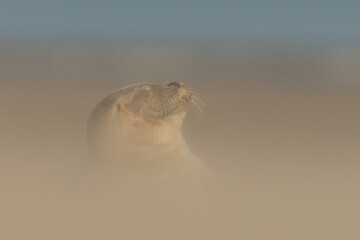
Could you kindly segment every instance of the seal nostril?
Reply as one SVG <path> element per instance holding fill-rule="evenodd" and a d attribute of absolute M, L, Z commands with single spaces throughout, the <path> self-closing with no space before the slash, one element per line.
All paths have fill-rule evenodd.
<path fill-rule="evenodd" d="M 172 82 L 167 85 L 169 86 L 175 86 L 180 88 L 181 87 L 180 83 L 176 82 Z"/>

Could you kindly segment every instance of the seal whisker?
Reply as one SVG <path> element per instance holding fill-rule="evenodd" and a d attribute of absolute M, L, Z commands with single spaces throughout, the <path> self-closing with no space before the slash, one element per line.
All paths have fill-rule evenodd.
<path fill-rule="evenodd" d="M 200 98 L 202 98 L 202 97 L 201 93 L 193 90 L 191 90 L 192 93 Z"/>
<path fill-rule="evenodd" d="M 195 102 L 199 104 L 200 106 L 204 107 L 206 104 L 202 99 L 195 95 L 192 96 L 192 97 L 194 101 Z"/>
<path fill-rule="evenodd" d="M 191 106 L 194 111 L 198 114 L 199 114 L 199 115 L 203 113 L 203 110 L 201 106 L 195 101 L 191 101 Z"/>
<path fill-rule="evenodd" d="M 199 109 L 202 113 L 204 106 L 205 108 L 205 102 L 202 101 L 202 100 L 195 96 L 193 96 L 192 101 L 191 100 L 192 105 L 197 106 L 195 107 L 199 108 Z"/>
<path fill-rule="evenodd" d="M 127 141 L 130 137 L 132 133 L 135 123 L 135 121 L 137 117 L 137 115 L 134 115 L 130 120 L 131 124 L 129 129 L 128 130 L 126 135 L 125 136 L 124 140 Z"/>
<path fill-rule="evenodd" d="M 198 109 L 198 108 L 193 105 L 191 105 L 192 108 L 197 115 L 201 115 L 202 113 L 202 111 Z"/>
<path fill-rule="evenodd" d="M 130 137 L 134 127 L 135 117 L 131 120 L 132 123 L 129 129 L 128 130 L 126 136 L 125 134 L 125 139 L 123 140 L 127 141 L 128 141 L 128 140 Z"/>
<path fill-rule="evenodd" d="M 192 101 L 191 104 L 196 106 L 197 107 L 201 109 L 203 109 L 205 106 L 200 103 L 196 101 Z"/>

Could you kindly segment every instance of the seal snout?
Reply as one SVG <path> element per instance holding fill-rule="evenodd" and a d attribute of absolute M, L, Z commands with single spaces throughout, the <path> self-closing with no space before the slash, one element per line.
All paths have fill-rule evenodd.
<path fill-rule="evenodd" d="M 192 92 L 190 87 L 181 82 L 178 82 L 174 81 L 169 83 L 165 85 L 173 90 L 175 87 L 175 91 L 178 93 L 185 99 L 189 102 L 191 101 Z"/>

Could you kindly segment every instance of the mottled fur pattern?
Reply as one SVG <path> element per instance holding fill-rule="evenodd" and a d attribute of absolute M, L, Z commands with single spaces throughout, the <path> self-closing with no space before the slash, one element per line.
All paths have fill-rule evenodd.
<path fill-rule="evenodd" d="M 193 95 L 192 91 L 189 87 L 182 83 L 173 82 L 164 84 L 141 84 L 129 86 L 122 89 L 118 90 L 107 96 L 97 105 L 91 114 L 88 123 L 88 139 L 89 151 L 92 157 L 103 162 L 112 162 L 123 167 L 152 168 L 161 169 L 162 175 L 170 176 L 176 174 L 184 176 L 189 175 L 196 175 L 203 171 L 203 166 L 199 159 L 192 155 L 182 135 L 181 127 L 186 114 L 187 107 L 191 103 Z"/>

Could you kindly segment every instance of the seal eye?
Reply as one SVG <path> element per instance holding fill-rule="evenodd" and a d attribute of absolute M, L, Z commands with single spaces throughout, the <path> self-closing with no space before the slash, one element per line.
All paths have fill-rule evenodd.
<path fill-rule="evenodd" d="M 143 104 L 147 102 L 150 96 L 150 95 L 149 91 L 144 90 L 140 90 L 139 92 L 134 95 L 132 101 L 126 107 L 131 111 L 137 114 L 141 111 L 140 110 L 147 104 Z"/>
<path fill-rule="evenodd" d="M 168 84 L 168 86 L 172 86 L 179 87 L 180 89 L 181 85 L 177 82 L 172 82 Z"/>
<path fill-rule="evenodd" d="M 133 103 L 137 103 L 141 101 L 146 100 L 148 97 L 149 99 L 150 94 L 145 90 L 141 91 L 134 95 L 133 99 Z"/>

